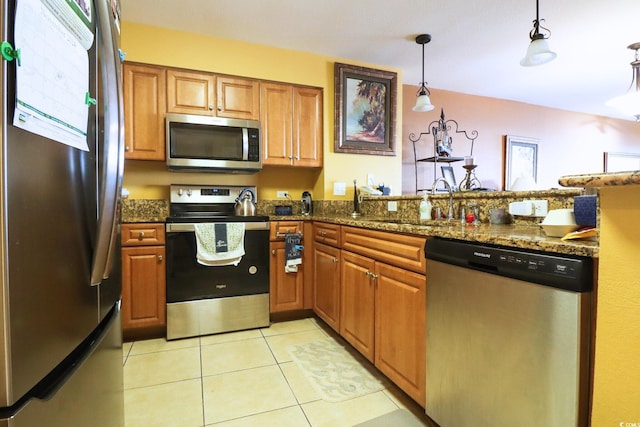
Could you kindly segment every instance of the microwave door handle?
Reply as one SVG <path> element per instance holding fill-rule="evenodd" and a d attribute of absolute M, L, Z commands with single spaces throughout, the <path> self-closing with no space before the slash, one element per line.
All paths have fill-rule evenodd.
<path fill-rule="evenodd" d="M 248 160 L 249 152 L 249 139 L 248 130 L 245 126 L 244 128 L 243 126 L 242 131 L 243 146 L 242 153 L 242 157 L 243 161 L 247 161 Z"/>
<path fill-rule="evenodd" d="M 92 264 L 91 281 L 92 286 L 100 284 L 104 278 L 108 278 L 115 250 L 117 233 L 119 196 L 122 184 L 122 176 L 124 167 L 123 106 L 121 79 L 121 69 L 115 36 L 113 30 L 109 8 L 106 0 L 98 0 L 97 5 L 98 9 L 100 42 L 97 48 L 102 48 L 100 65 L 103 89 L 104 115 L 104 144 L 100 186 L 99 184 L 98 226 L 95 251 Z"/>

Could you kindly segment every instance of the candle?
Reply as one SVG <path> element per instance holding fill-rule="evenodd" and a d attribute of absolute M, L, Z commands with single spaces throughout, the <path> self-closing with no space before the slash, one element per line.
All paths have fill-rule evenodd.
<path fill-rule="evenodd" d="M 467 156 L 464 158 L 464 162 L 465 166 L 469 166 L 474 165 L 474 158 L 471 156 Z"/>

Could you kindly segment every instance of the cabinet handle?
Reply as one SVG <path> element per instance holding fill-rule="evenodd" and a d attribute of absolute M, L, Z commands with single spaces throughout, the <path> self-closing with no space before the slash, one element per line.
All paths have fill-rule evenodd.
<path fill-rule="evenodd" d="M 371 277 L 372 273 L 368 271 L 366 271 L 365 274 L 367 277 Z"/>
<path fill-rule="evenodd" d="M 209 105 L 208 108 L 210 111 L 214 109 L 213 105 Z"/>
<path fill-rule="evenodd" d="M 300 156 L 298 155 L 296 155 L 295 158 L 296 160 L 300 160 Z"/>
<path fill-rule="evenodd" d="M 337 258 L 333 258 L 332 261 L 333 263 L 337 263 L 338 261 L 338 259 Z"/>
<path fill-rule="evenodd" d="M 270 252 L 274 255 L 276 254 L 276 250 L 275 249 Z"/>
<path fill-rule="evenodd" d="M 379 276 L 374 273 L 370 273 L 370 277 L 374 280 L 376 280 L 378 277 Z"/>
<path fill-rule="evenodd" d="M 145 236 L 144 232 L 142 230 L 139 234 L 139 235 L 138 239 L 140 240 L 144 240 L 143 239 Z"/>
<path fill-rule="evenodd" d="M 129 146 L 125 146 L 125 151 L 128 152 L 130 151 L 130 147 Z"/>
<path fill-rule="evenodd" d="M 318 231 L 317 234 L 320 236 L 326 236 L 326 232 L 322 231 Z"/>
<path fill-rule="evenodd" d="M 293 160 L 293 156 L 291 155 L 287 157 L 291 160 L 292 158 Z"/>
<path fill-rule="evenodd" d="M 220 105 L 218 105 L 218 111 L 222 111 L 222 106 Z"/>
<path fill-rule="evenodd" d="M 161 255 L 158 256 L 158 261 L 161 262 L 163 261 L 163 256 Z"/>

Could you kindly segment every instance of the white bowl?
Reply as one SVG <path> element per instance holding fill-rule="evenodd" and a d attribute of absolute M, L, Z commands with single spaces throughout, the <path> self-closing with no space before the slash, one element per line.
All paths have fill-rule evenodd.
<path fill-rule="evenodd" d="M 552 237 L 562 237 L 571 232 L 576 230 L 580 227 L 576 225 L 564 225 L 544 224 L 540 224 L 547 236 Z"/>
<path fill-rule="evenodd" d="M 573 209 L 556 209 L 554 210 L 550 210 L 544 219 L 541 224 L 546 225 L 560 225 L 569 226 L 567 225 L 575 226 L 576 224 L 575 218 L 574 214 Z"/>

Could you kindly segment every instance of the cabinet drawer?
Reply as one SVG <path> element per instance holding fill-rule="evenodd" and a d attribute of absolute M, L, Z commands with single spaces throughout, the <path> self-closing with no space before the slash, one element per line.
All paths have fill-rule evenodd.
<path fill-rule="evenodd" d="M 270 224 L 270 241 L 284 240 L 285 234 L 290 233 L 303 233 L 303 221 L 272 221 Z"/>
<path fill-rule="evenodd" d="M 427 238 L 379 231 L 343 226 L 341 234 L 342 244 L 342 249 L 370 257 L 376 260 L 380 261 L 422 274 L 426 274 L 426 261 L 424 253 L 424 246 Z"/>
<path fill-rule="evenodd" d="M 121 240 L 122 246 L 140 246 L 163 245 L 165 244 L 165 225 L 161 223 L 150 223 L 146 224 L 140 223 L 134 224 L 122 224 L 121 229 Z"/>
<path fill-rule="evenodd" d="M 337 247 L 340 247 L 340 230 L 341 226 L 336 224 L 327 223 L 319 222 L 314 223 L 313 231 L 314 239 L 315 241 Z"/>

